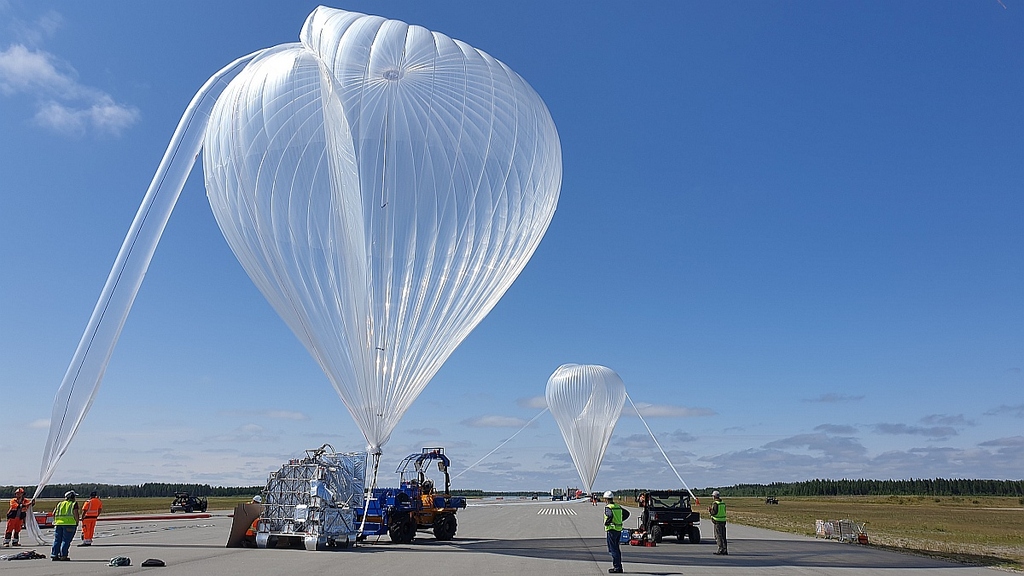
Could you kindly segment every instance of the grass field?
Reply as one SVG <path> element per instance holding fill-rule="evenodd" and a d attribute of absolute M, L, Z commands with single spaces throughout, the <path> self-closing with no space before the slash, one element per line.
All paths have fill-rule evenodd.
<path fill-rule="evenodd" d="M 832 520 L 849 519 L 866 525 L 871 545 L 886 547 L 963 562 L 1021 570 L 1024 565 L 1024 505 L 1016 498 L 982 497 L 873 497 L 803 497 L 781 498 L 778 505 L 767 505 L 761 498 L 728 498 L 729 522 L 814 536 L 815 519 Z"/>
<path fill-rule="evenodd" d="M 103 499 L 103 514 L 144 513 L 168 513 L 173 499 L 167 496 L 166 498 L 111 498 Z M 239 503 L 249 502 L 251 497 L 208 497 L 208 511 L 217 510 L 232 510 Z M 36 511 L 52 511 L 60 499 L 39 499 L 34 509 Z M 88 497 L 79 497 L 79 504 L 83 503 Z"/>

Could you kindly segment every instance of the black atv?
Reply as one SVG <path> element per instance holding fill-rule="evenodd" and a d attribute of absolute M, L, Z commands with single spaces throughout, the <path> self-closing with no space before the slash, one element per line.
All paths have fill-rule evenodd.
<path fill-rule="evenodd" d="M 664 536 L 675 535 L 680 543 L 686 538 L 690 543 L 699 544 L 701 539 L 699 527 L 700 514 L 691 509 L 690 495 L 687 491 L 666 490 L 662 491 L 638 491 L 636 495 L 637 504 L 642 510 L 639 520 L 639 529 L 645 532 L 648 538 L 660 544 Z"/>
<path fill-rule="evenodd" d="M 207 497 L 195 497 L 186 492 L 175 492 L 174 499 L 170 508 L 170 513 L 179 512 L 191 513 L 194 512 L 206 512 L 208 506 Z"/>

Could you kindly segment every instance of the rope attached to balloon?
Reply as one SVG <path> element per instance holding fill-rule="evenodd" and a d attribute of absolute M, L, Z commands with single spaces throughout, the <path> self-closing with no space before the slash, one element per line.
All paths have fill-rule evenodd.
<path fill-rule="evenodd" d="M 546 407 L 521 428 L 508 438 L 502 442 L 495 448 L 458 474 L 453 477 L 453 479 L 457 479 L 480 463 L 485 459 L 490 456 L 514 438 L 521 432 L 532 424 L 541 416 L 550 410 Z"/>
<path fill-rule="evenodd" d="M 635 410 L 637 415 L 649 433 L 654 442 L 670 467 L 684 487 L 694 500 L 695 504 L 699 505 L 699 498 L 697 498 L 678 472 L 673 464 L 660 444 L 638 408 L 627 392 L 626 397 Z"/>

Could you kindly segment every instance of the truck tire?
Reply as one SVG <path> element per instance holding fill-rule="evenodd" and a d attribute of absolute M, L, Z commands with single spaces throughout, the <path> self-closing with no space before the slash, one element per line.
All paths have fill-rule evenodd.
<path fill-rule="evenodd" d="M 689 529 L 689 542 L 692 544 L 700 544 L 701 538 L 699 527 L 695 526 L 691 526 Z"/>
<path fill-rule="evenodd" d="M 389 536 L 394 543 L 401 544 L 406 544 L 411 543 L 415 536 L 416 526 L 413 520 L 406 514 L 394 515 L 390 520 L 390 525 L 388 529 Z"/>
<path fill-rule="evenodd" d="M 663 533 L 662 529 L 660 525 L 656 524 L 650 527 L 649 533 L 650 539 L 656 543 L 661 543 L 663 539 Z"/>
<path fill-rule="evenodd" d="M 433 532 L 436 539 L 440 541 L 448 541 L 453 539 L 457 530 L 457 521 L 454 514 L 446 513 L 438 516 L 435 520 L 433 528 Z"/>

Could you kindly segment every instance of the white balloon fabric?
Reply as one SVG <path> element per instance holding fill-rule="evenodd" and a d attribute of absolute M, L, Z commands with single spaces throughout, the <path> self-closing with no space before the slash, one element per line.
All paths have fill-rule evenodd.
<path fill-rule="evenodd" d="M 320 7 L 307 18 L 298 44 L 280 46 L 257 57 L 224 91 L 213 110 L 204 145 L 204 169 L 209 200 L 225 238 L 255 284 L 323 368 L 367 440 L 369 451 L 378 453 L 405 412 L 456 347 L 497 303 L 536 249 L 554 214 L 561 180 L 560 145 L 552 119 L 539 96 L 512 70 L 483 52 L 441 34 L 394 20 Z"/>
<path fill-rule="evenodd" d="M 493 307 L 529 261 L 554 215 L 561 179 L 560 143 L 552 120 L 540 97 L 508 67 L 462 42 L 402 22 L 320 7 L 307 18 L 298 43 L 281 45 L 240 58 L 210 78 L 186 109 L 132 224 L 56 396 L 36 496 L 45 487 L 93 402 L 110 358 L 169 217 L 198 154 L 203 150 L 209 201 L 226 239 L 255 283 L 321 365 L 364 434 L 371 450 L 378 453 L 400 418 L 450 354 Z"/>
<path fill-rule="evenodd" d="M 612 434 L 626 399 L 625 387 L 620 377 L 610 368 L 598 365 L 565 364 L 556 369 L 547 382 L 545 395 L 547 404 L 559 427 L 586 492 L 591 492 Z"/>

